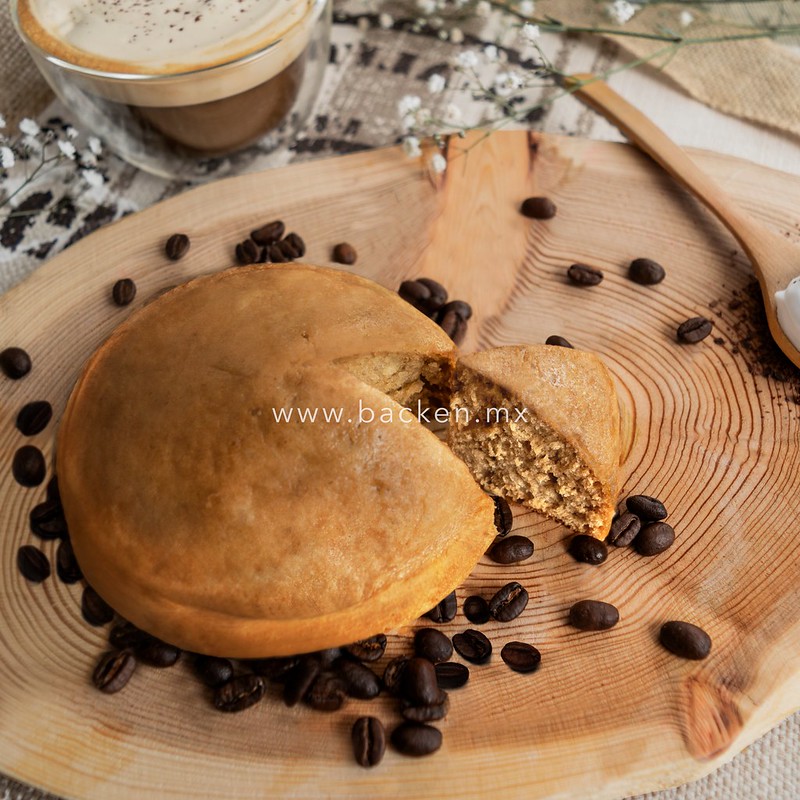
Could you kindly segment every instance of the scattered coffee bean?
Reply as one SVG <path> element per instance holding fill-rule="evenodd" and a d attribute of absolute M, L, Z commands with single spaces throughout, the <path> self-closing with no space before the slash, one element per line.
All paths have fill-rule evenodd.
<path fill-rule="evenodd" d="M 29 523 L 31 531 L 40 538 L 47 540 L 66 537 L 68 533 L 67 524 L 60 502 L 46 501 L 33 507 L 29 514 Z"/>
<path fill-rule="evenodd" d="M 437 728 L 423 723 L 405 721 L 393 730 L 391 736 L 391 743 L 397 751 L 405 755 L 416 756 L 428 755 L 438 750 L 442 743 L 442 734 Z"/>
<path fill-rule="evenodd" d="M 685 320 L 677 327 L 677 338 L 680 343 L 696 343 L 704 339 L 712 332 L 713 326 L 713 322 L 704 317 L 700 316 Z"/>
<path fill-rule="evenodd" d="M 624 547 L 631 544 L 641 529 L 641 519 L 635 514 L 630 512 L 626 512 L 615 518 L 611 525 L 610 531 L 607 538 L 607 542 L 617 547 Z"/>
<path fill-rule="evenodd" d="M 238 264 L 244 266 L 258 262 L 261 256 L 260 248 L 250 238 L 236 245 L 235 250 L 235 256 Z"/>
<path fill-rule="evenodd" d="M 464 602 L 463 610 L 467 620 L 474 624 L 485 624 L 490 618 L 490 614 L 488 602 L 484 598 L 474 595 L 467 598 Z"/>
<path fill-rule="evenodd" d="M 12 462 L 12 475 L 20 485 L 27 487 L 34 487 L 40 485 L 44 480 L 46 473 L 45 459 L 42 453 L 37 447 L 30 445 L 24 445 L 15 452 Z"/>
<path fill-rule="evenodd" d="M 282 242 L 285 246 L 291 247 L 292 251 L 297 253 L 296 258 L 303 257 L 306 252 L 306 247 L 302 238 L 297 233 L 291 232 L 286 235 Z"/>
<path fill-rule="evenodd" d="M 346 265 L 352 265 L 356 263 L 357 259 L 357 253 L 354 247 L 348 243 L 343 242 L 336 245 L 333 249 L 333 260 L 334 262 Z"/>
<path fill-rule="evenodd" d="M 471 663 L 482 664 L 486 662 L 490 659 L 492 651 L 492 645 L 489 639 L 481 632 L 473 629 L 468 629 L 461 633 L 455 634 L 452 639 L 455 650 L 460 656 Z"/>
<path fill-rule="evenodd" d="M 23 435 L 32 436 L 37 434 L 44 430 L 49 423 L 52 417 L 52 405 L 47 401 L 33 401 L 28 403 L 20 409 L 16 419 L 16 427 Z"/>
<path fill-rule="evenodd" d="M 626 503 L 627 509 L 645 522 L 651 522 L 663 520 L 668 516 L 667 510 L 662 502 L 656 498 L 645 495 L 634 495 L 627 498 Z"/>
<path fill-rule="evenodd" d="M 330 670 L 336 661 L 339 660 L 343 653 L 343 648 L 337 647 L 333 647 L 317 651 L 313 654 L 319 659 L 323 670 Z"/>
<path fill-rule="evenodd" d="M 408 280 L 402 282 L 398 290 L 399 296 L 407 302 L 419 310 L 427 309 L 432 293 L 428 287 L 416 280 Z"/>
<path fill-rule="evenodd" d="M 619 620 L 619 612 L 613 605 L 601 601 L 589 600 L 582 600 L 572 606 L 569 613 L 569 624 L 576 628 L 586 631 L 597 631 L 609 629 L 615 626 Z"/>
<path fill-rule="evenodd" d="M 268 223 L 257 229 L 252 231 L 250 235 L 252 240 L 259 245 L 266 246 L 277 243 L 283 237 L 285 230 L 285 226 L 282 221 L 277 220 L 272 222 Z"/>
<path fill-rule="evenodd" d="M 263 698 L 266 688 L 264 681 L 258 676 L 251 674 L 244 674 L 233 678 L 215 689 L 213 699 L 214 706 L 220 711 L 232 713 L 241 711 L 253 706 Z"/>
<path fill-rule="evenodd" d="M 28 374 L 33 366 L 30 357 L 27 352 L 18 347 L 9 347 L 0 352 L 0 368 L 7 377 L 16 380 L 21 378 Z"/>
<path fill-rule="evenodd" d="M 467 326 L 466 320 L 459 315 L 456 311 L 450 310 L 444 314 L 438 324 L 442 329 L 456 345 L 460 345 L 466 336 Z"/>
<path fill-rule="evenodd" d="M 508 503 L 504 498 L 497 496 L 492 497 L 495 505 L 494 522 L 499 536 L 506 536 L 511 530 L 513 526 L 513 513 Z"/>
<path fill-rule="evenodd" d="M 680 657 L 693 660 L 702 660 L 709 655 L 712 643 L 709 635 L 702 629 L 690 623 L 682 621 L 670 621 L 663 624 L 660 630 L 659 641 L 667 650 Z"/>
<path fill-rule="evenodd" d="M 289 707 L 296 705 L 306 694 L 322 669 L 319 659 L 313 656 L 304 656 L 286 677 L 283 696 L 284 702 Z"/>
<path fill-rule="evenodd" d="M 654 285 L 660 283 L 665 277 L 665 270 L 659 263 L 647 258 L 637 258 L 630 263 L 628 277 L 633 281 L 642 285 Z"/>
<path fill-rule="evenodd" d="M 539 196 L 537 197 L 530 197 L 524 200 L 521 205 L 520 210 L 523 215 L 529 218 L 536 219 L 549 219 L 555 216 L 557 209 L 556 205 L 548 198 Z"/>
<path fill-rule="evenodd" d="M 372 699 L 380 693 L 381 686 L 379 677 L 365 664 L 345 658 L 339 658 L 334 665 L 335 669 L 345 682 L 347 694 L 352 697 L 362 699 Z"/>
<path fill-rule="evenodd" d="M 435 668 L 437 679 L 437 683 L 440 689 L 449 690 L 460 688 L 468 682 L 469 676 L 469 669 L 464 665 L 457 662 L 449 662 L 436 663 Z"/>
<path fill-rule="evenodd" d="M 518 617 L 526 608 L 529 598 L 527 590 L 517 582 L 510 582 L 501 588 L 489 601 L 489 610 L 493 618 L 501 622 L 508 622 Z"/>
<path fill-rule="evenodd" d="M 60 542 L 57 549 L 56 558 L 56 568 L 59 579 L 66 584 L 73 584 L 79 581 L 83 577 L 82 572 L 74 555 L 73 549 L 69 540 L 65 539 Z"/>
<path fill-rule="evenodd" d="M 441 701 L 434 704 L 420 705 L 412 704 L 405 700 L 402 700 L 400 709 L 402 717 L 407 720 L 424 723 L 438 721 L 445 718 L 449 710 L 449 699 L 445 691 L 441 690 Z"/>
<path fill-rule="evenodd" d="M 273 263 L 285 263 L 290 260 L 284 253 L 279 244 L 274 244 L 266 248 L 267 257 L 267 261 Z"/>
<path fill-rule="evenodd" d="M 361 661 L 368 662 L 378 661 L 383 655 L 385 651 L 387 643 L 387 637 L 383 634 L 376 634 L 376 635 L 360 641 L 351 644 L 343 648 L 349 654 Z"/>
<path fill-rule="evenodd" d="M 565 338 L 559 335 L 552 335 L 547 337 L 545 344 L 547 345 L 564 347 L 574 349 L 573 345 Z"/>
<path fill-rule="evenodd" d="M 404 674 L 408 664 L 409 658 L 405 656 L 398 656 L 389 661 L 384 670 L 383 677 L 383 685 L 390 694 L 395 695 L 399 695 L 402 690 Z"/>
<path fill-rule="evenodd" d="M 57 475 L 53 475 L 48 482 L 46 488 L 46 499 L 55 502 L 60 503 L 61 501 Z"/>
<path fill-rule="evenodd" d="M 135 282 L 131 279 L 125 278 L 117 281 L 112 288 L 112 300 L 116 305 L 121 307 L 129 305 L 135 299 L 137 288 Z"/>
<path fill-rule="evenodd" d="M 275 658 L 256 659 L 245 662 L 254 674 L 264 677 L 271 681 L 282 682 L 287 678 L 300 661 L 300 657 L 273 657 Z"/>
<path fill-rule="evenodd" d="M 436 318 L 438 322 L 449 312 L 454 312 L 460 316 L 463 320 L 467 321 L 472 317 L 473 311 L 469 303 L 461 300 L 454 300 L 446 303 L 440 307 L 436 313 Z"/>
<path fill-rule="evenodd" d="M 96 688 L 108 694 L 116 693 L 127 685 L 137 666 L 136 659 L 130 651 L 124 650 L 120 652 L 109 651 L 105 653 L 100 659 L 93 673 L 92 680 Z"/>
<path fill-rule="evenodd" d="M 190 239 L 186 234 L 180 233 L 175 233 L 168 238 L 165 245 L 165 254 L 170 260 L 177 261 L 184 257 L 190 248 Z"/>
<path fill-rule="evenodd" d="M 487 552 L 489 559 L 500 564 L 509 564 L 521 562 L 531 557 L 534 551 L 534 544 L 529 538 L 519 535 L 512 535 L 495 541 Z"/>
<path fill-rule="evenodd" d="M 517 641 L 513 641 L 505 644 L 501 650 L 501 658 L 512 670 L 521 673 L 530 673 L 535 671 L 539 668 L 541 661 L 541 655 L 539 650 L 533 646 L 527 643 Z"/>
<path fill-rule="evenodd" d="M 355 760 L 361 766 L 366 768 L 375 766 L 380 763 L 384 755 L 386 743 L 384 726 L 379 719 L 369 716 L 364 716 L 359 718 L 354 722 L 351 735 Z"/>
<path fill-rule="evenodd" d="M 428 309 L 432 312 L 440 309 L 448 301 L 448 293 L 444 286 L 433 279 L 423 277 L 418 279 L 418 282 L 430 290 L 430 296 L 427 302 Z"/>
<path fill-rule="evenodd" d="M 598 565 L 602 563 L 606 560 L 608 553 L 606 545 L 601 541 L 592 536 L 580 534 L 572 537 L 568 548 L 568 552 L 576 561 L 593 565 Z"/>
<path fill-rule="evenodd" d="M 329 672 L 322 672 L 317 677 L 304 697 L 304 702 L 316 710 L 331 712 L 340 709 L 345 701 L 347 693 L 346 682 L 339 676 Z"/>
<path fill-rule="evenodd" d="M 420 628 L 415 632 L 414 641 L 415 654 L 420 657 L 425 658 L 435 664 L 446 661 L 452 656 L 453 650 L 453 646 L 448 636 L 436 629 L 432 628 Z"/>
<path fill-rule="evenodd" d="M 449 594 L 435 606 L 426 613 L 427 617 L 436 623 L 445 623 L 451 621 L 455 618 L 457 611 L 457 600 L 455 590 Z"/>
<path fill-rule="evenodd" d="M 668 523 L 662 522 L 653 522 L 644 526 L 634 540 L 633 545 L 637 552 L 643 556 L 655 556 L 665 551 L 674 543 L 675 537 L 674 529 Z"/>
<path fill-rule="evenodd" d="M 17 550 L 17 565 L 20 572 L 27 580 L 35 583 L 39 583 L 45 580 L 51 573 L 51 569 L 49 561 L 46 555 L 38 548 L 32 545 L 24 545 Z"/>
<path fill-rule="evenodd" d="M 229 659 L 201 655 L 197 655 L 194 661 L 194 668 L 203 683 L 210 688 L 214 689 L 226 683 L 232 679 L 234 675 L 233 665 Z"/>
<path fill-rule="evenodd" d="M 573 284 L 583 286 L 595 286 L 602 282 L 604 276 L 602 271 L 583 264 L 572 264 L 567 271 L 567 277 Z"/>
<path fill-rule="evenodd" d="M 442 690 L 439 689 L 434 664 L 426 658 L 412 657 L 408 661 L 404 671 L 401 691 L 403 698 L 413 705 L 433 705 L 442 701 Z"/>
<path fill-rule="evenodd" d="M 292 261 L 300 257 L 300 252 L 294 245 L 292 241 L 288 239 L 284 239 L 273 246 L 279 249 L 287 261 Z"/>
<path fill-rule="evenodd" d="M 91 625 L 96 627 L 105 625 L 112 621 L 114 614 L 113 609 L 100 596 L 91 586 L 86 586 L 82 594 L 81 605 L 82 614 L 85 620 Z"/>
<path fill-rule="evenodd" d="M 135 654 L 138 660 L 151 666 L 161 668 L 172 667 L 179 659 L 182 651 L 178 648 L 159 639 L 150 636 L 146 638 L 136 647 Z"/>
<path fill-rule="evenodd" d="M 147 639 L 152 638 L 146 633 L 129 621 L 122 621 L 112 627 L 109 633 L 109 643 L 115 648 L 121 650 L 134 650 Z"/>

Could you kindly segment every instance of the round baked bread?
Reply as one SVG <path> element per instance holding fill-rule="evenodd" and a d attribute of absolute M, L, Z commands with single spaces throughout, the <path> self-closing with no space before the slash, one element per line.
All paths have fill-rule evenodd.
<path fill-rule="evenodd" d="M 382 390 L 408 397 L 412 366 L 421 365 L 415 379 L 424 388 L 433 375 L 447 378 L 456 354 L 451 341 L 435 324 L 391 292 L 361 277 L 340 271 L 292 264 L 233 269 L 180 286 L 131 315 L 89 360 L 70 397 L 59 431 L 57 465 L 61 495 L 74 549 L 87 580 L 117 612 L 145 630 L 182 648 L 208 654 L 245 658 L 301 653 L 348 643 L 402 625 L 427 611 L 466 578 L 494 536 L 493 504 L 446 445 Z M 298 410 L 317 413 L 316 421 L 301 421 Z M 364 374 L 374 376 L 378 387 L 365 383 Z"/>

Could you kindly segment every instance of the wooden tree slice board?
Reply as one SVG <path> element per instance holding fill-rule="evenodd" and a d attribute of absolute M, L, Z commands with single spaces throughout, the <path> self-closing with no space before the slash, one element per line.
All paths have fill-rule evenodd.
<path fill-rule="evenodd" d="M 1 476 L 0 771 L 68 797 L 91 798 L 464 797 L 611 798 L 677 784 L 708 772 L 800 706 L 800 549 L 796 546 L 800 501 L 800 374 L 776 354 L 749 289 L 750 273 L 728 234 L 644 157 L 628 146 L 513 132 L 451 144 L 449 171 L 434 177 L 394 148 L 295 166 L 200 187 L 99 231 L 57 257 L 0 300 L 1 346 L 21 345 L 34 357 L 34 371 L 22 381 L 0 380 L 0 448 L 7 466 Z M 239 715 L 217 714 L 186 663 L 166 671 L 141 667 L 121 695 L 103 696 L 88 681 L 108 631 L 90 628 L 79 615 L 80 586 L 65 586 L 54 577 L 34 586 L 17 574 L 15 553 L 31 537 L 26 517 L 45 489 L 23 489 L 10 478 L 10 457 L 25 440 L 13 425 L 18 408 L 32 399 L 50 399 L 57 419 L 33 440 L 52 461 L 56 423 L 81 363 L 129 312 L 169 285 L 229 266 L 234 244 L 259 224 L 279 216 L 305 237 L 311 262 L 327 263 L 332 245 L 346 239 L 359 250 L 357 271 L 394 288 L 407 276 L 434 276 L 476 309 L 465 349 L 543 340 L 554 332 L 602 355 L 618 381 L 626 422 L 625 495 L 642 491 L 665 499 L 678 537 L 674 548 L 653 559 L 615 548 L 601 568 L 575 563 L 566 553 L 567 530 L 518 508 L 516 531 L 533 536 L 537 550 L 530 563 L 505 568 L 483 560 L 457 595 L 490 594 L 512 579 L 530 590 L 528 610 L 514 622 L 483 626 L 496 648 L 491 664 L 473 668 L 469 685 L 452 693 L 441 752 L 422 760 L 388 752 L 381 766 L 369 771 L 354 765 L 349 732 L 355 717 L 374 713 L 391 727 L 399 717 L 391 699 L 351 701 L 335 715 L 282 706 L 275 686 L 263 703 Z M 730 158 L 696 152 L 698 162 L 756 216 L 795 237 L 800 180 Z M 707 628 L 714 640 L 712 655 L 703 663 L 682 661 L 659 648 L 656 632 L 666 619 L 686 619 Z M 606 633 L 578 633 L 564 622 L 570 604 L 585 597 L 613 602 L 621 611 L 621 624 Z M 542 652 L 542 668 L 532 676 L 512 673 L 498 655 L 509 640 L 532 641 Z M 675 343 L 676 324 L 699 313 L 715 319 L 714 337 L 688 347 Z M 653 288 L 626 279 L 627 263 L 643 255 L 664 263 L 668 279 Z M 517 213 L 520 200 L 536 193 L 554 198 L 560 213 L 547 222 L 531 222 Z M 603 284 L 587 289 L 567 284 L 564 269 L 573 262 L 592 264 L 605 272 Z M 192 249 L 181 262 L 167 262 L 162 250 L 165 237 L 179 229 L 191 235 Z M 140 290 L 133 306 L 123 310 L 110 303 L 111 285 L 120 277 L 132 277 Z M 409 627 L 392 636 L 386 658 L 409 650 Z M 447 634 L 470 627 L 460 612 Z"/>

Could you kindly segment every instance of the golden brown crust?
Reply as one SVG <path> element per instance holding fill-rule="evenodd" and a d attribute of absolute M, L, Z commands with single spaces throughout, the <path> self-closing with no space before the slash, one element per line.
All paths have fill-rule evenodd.
<path fill-rule="evenodd" d="M 492 505 L 457 458 L 423 426 L 398 422 L 401 407 L 333 363 L 339 357 L 367 352 L 412 352 L 452 360 L 454 347 L 440 329 L 391 292 L 349 273 L 294 264 L 231 270 L 181 286 L 140 310 L 118 329 L 88 363 L 71 396 L 58 433 L 58 475 L 75 551 L 89 583 L 122 615 L 160 637 L 191 650 L 237 657 L 289 654 L 341 644 L 402 624 L 423 613 L 467 576 L 492 538 Z M 277 422 L 273 408 L 342 408 L 342 422 Z M 393 412 L 393 424 L 377 422 L 383 408 Z M 366 416 L 365 408 L 376 412 L 376 422 L 358 422 Z"/>

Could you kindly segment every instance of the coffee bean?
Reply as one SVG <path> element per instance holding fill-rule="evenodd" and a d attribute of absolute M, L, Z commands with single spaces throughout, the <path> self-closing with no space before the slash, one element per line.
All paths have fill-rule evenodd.
<path fill-rule="evenodd" d="M 466 684 L 469 678 L 469 669 L 464 665 L 457 662 L 449 662 L 436 663 L 435 668 L 437 679 L 437 683 L 440 689 L 448 690 L 460 688 Z"/>
<path fill-rule="evenodd" d="M 435 606 L 426 613 L 427 617 L 436 623 L 444 623 L 452 621 L 455 617 L 457 612 L 457 600 L 455 590 L 449 594 Z"/>
<path fill-rule="evenodd" d="M 7 377 L 16 380 L 21 378 L 28 374 L 33 366 L 30 357 L 27 352 L 18 347 L 9 347 L 0 352 L 0 368 Z"/>
<path fill-rule="evenodd" d="M 442 697 L 441 702 L 429 705 L 417 705 L 402 699 L 400 709 L 401 715 L 404 719 L 421 723 L 437 721 L 445 718 L 449 710 L 449 699 L 446 692 L 442 691 Z"/>
<path fill-rule="evenodd" d="M 304 697 L 304 702 L 316 710 L 332 712 L 340 709 L 345 702 L 347 691 L 346 683 L 341 677 L 329 672 L 322 672 L 317 677 Z"/>
<path fill-rule="evenodd" d="M 354 756 L 357 763 L 361 766 L 366 768 L 375 766 L 380 763 L 384 755 L 386 743 L 384 726 L 377 718 L 370 716 L 364 716 L 355 720 L 351 734 Z"/>
<path fill-rule="evenodd" d="M 487 552 L 489 559 L 500 564 L 509 564 L 521 562 L 531 557 L 534 551 L 534 544 L 529 538 L 519 535 L 513 535 L 495 541 Z"/>
<path fill-rule="evenodd" d="M 408 280 L 401 283 L 398 292 L 399 296 L 407 302 L 420 310 L 426 307 L 432 295 L 431 291 L 428 287 L 416 280 Z"/>
<path fill-rule="evenodd" d="M 55 502 L 60 503 L 61 501 L 57 475 L 52 475 L 46 486 L 46 499 Z"/>
<path fill-rule="evenodd" d="M 112 627 L 109 633 L 109 643 L 115 648 L 121 650 L 133 650 L 145 641 L 151 637 L 132 623 L 128 621 L 122 621 Z"/>
<path fill-rule="evenodd" d="M 353 643 L 343 648 L 349 654 L 361 661 L 368 662 L 378 661 L 383 655 L 385 651 L 387 643 L 386 636 L 381 633 L 363 640 Z"/>
<path fill-rule="evenodd" d="M 306 694 L 317 677 L 321 670 L 321 664 L 318 658 L 311 656 L 304 656 L 286 677 L 283 696 L 284 702 L 289 707 L 296 705 Z"/>
<path fill-rule="evenodd" d="M 546 345 L 557 346 L 574 349 L 573 345 L 565 338 L 559 335 L 552 335 L 548 336 L 545 342 Z"/>
<path fill-rule="evenodd" d="M 520 210 L 523 215 L 529 218 L 536 219 L 549 219 L 555 216 L 557 209 L 556 205 L 548 198 L 539 196 L 537 197 L 530 197 L 524 200 L 521 205 Z"/>
<path fill-rule="evenodd" d="M 582 600 L 572 606 L 569 613 L 569 624 L 576 628 L 586 631 L 597 631 L 609 629 L 615 626 L 619 620 L 619 612 L 613 605 L 601 601 L 589 600 Z"/>
<path fill-rule="evenodd" d="M 357 253 L 354 247 L 348 243 L 344 242 L 336 245 L 333 249 L 333 261 L 340 264 L 351 265 L 355 264 L 357 260 Z"/>
<path fill-rule="evenodd" d="M 464 301 L 458 300 L 454 300 L 446 303 L 440 307 L 436 313 L 437 321 L 440 321 L 443 316 L 452 311 L 459 315 L 465 321 L 471 319 L 473 312 L 472 307 Z"/>
<path fill-rule="evenodd" d="M 51 573 L 51 569 L 49 561 L 46 555 L 38 548 L 32 545 L 24 545 L 19 548 L 17 552 L 17 565 L 20 572 L 27 580 L 35 583 L 39 583 L 45 580 Z"/>
<path fill-rule="evenodd" d="M 253 706 L 263 698 L 266 688 L 264 681 L 258 676 L 250 674 L 244 674 L 233 678 L 215 689 L 213 699 L 214 706 L 220 711 L 232 713 L 241 711 Z"/>
<path fill-rule="evenodd" d="M 617 547 L 624 547 L 630 545 L 641 529 L 641 520 L 636 514 L 629 512 L 625 512 L 616 518 L 612 523 L 607 539 L 607 542 Z"/>
<path fill-rule="evenodd" d="M 573 284 L 583 286 L 595 286 L 602 282 L 604 276 L 602 271 L 583 264 L 572 264 L 567 271 L 567 277 Z"/>
<path fill-rule="evenodd" d="M 280 250 L 286 261 L 292 261 L 300 257 L 300 252 L 296 249 L 291 240 L 285 239 L 272 246 Z"/>
<path fill-rule="evenodd" d="M 60 580 L 66 584 L 73 584 L 79 581 L 83 577 L 82 572 L 74 555 L 73 549 L 69 540 L 65 539 L 60 542 L 57 549 L 56 558 L 56 564 L 57 574 Z"/>
<path fill-rule="evenodd" d="M 49 423 L 52 417 L 52 405 L 47 401 L 32 401 L 23 406 L 18 413 L 16 420 L 16 427 L 23 435 L 32 436 L 37 434 L 44 430 Z"/>
<path fill-rule="evenodd" d="M 490 659 L 492 651 L 492 645 L 489 639 L 481 632 L 473 629 L 468 629 L 461 633 L 455 634 L 452 639 L 455 650 L 460 656 L 471 663 L 482 664 L 486 662 Z"/>
<path fill-rule="evenodd" d="M 176 261 L 184 257 L 190 247 L 190 239 L 186 234 L 180 233 L 175 233 L 168 238 L 165 245 L 165 255 L 171 260 Z"/>
<path fill-rule="evenodd" d="M 282 242 L 291 247 L 293 251 L 297 253 L 297 257 L 303 257 L 306 252 L 306 247 L 302 238 L 297 233 L 291 232 L 286 235 Z"/>
<path fill-rule="evenodd" d="M 667 510 L 662 502 L 656 498 L 645 495 L 635 495 L 627 498 L 626 502 L 626 506 L 628 510 L 639 517 L 641 521 L 649 522 L 664 520 L 668 515 Z"/>
<path fill-rule="evenodd" d="M 418 283 L 422 284 L 430 290 L 430 296 L 426 304 L 430 312 L 439 310 L 448 300 L 448 293 L 443 285 L 432 279 L 423 277 L 418 279 Z"/>
<path fill-rule="evenodd" d="M 510 582 L 501 588 L 489 601 L 489 610 L 493 618 L 501 622 L 508 622 L 518 617 L 526 607 L 529 597 L 526 589 L 516 582 Z"/>
<path fill-rule="evenodd" d="M 275 658 L 256 659 L 247 661 L 246 663 L 253 673 L 271 681 L 280 682 L 284 682 L 301 660 L 299 657 L 273 657 Z"/>
<path fill-rule="evenodd" d="M 337 647 L 333 647 L 322 650 L 316 651 L 313 654 L 320 660 L 321 668 L 324 670 L 329 670 L 337 660 L 339 660 L 343 652 L 343 648 Z"/>
<path fill-rule="evenodd" d="M 426 658 L 411 657 L 404 670 L 401 695 L 413 705 L 431 705 L 441 702 L 442 695 L 438 685 L 434 664 Z"/>
<path fill-rule="evenodd" d="M 284 253 L 278 244 L 274 244 L 266 248 L 267 260 L 272 263 L 285 263 L 290 260 Z"/>
<path fill-rule="evenodd" d="M 96 688 L 108 694 L 116 693 L 127 685 L 137 666 L 136 659 L 130 651 L 124 650 L 120 652 L 110 651 L 105 653 L 100 659 L 93 673 L 92 680 Z"/>
<path fill-rule="evenodd" d="M 113 610 L 99 595 L 91 586 L 86 586 L 82 594 L 81 605 L 82 614 L 85 620 L 91 625 L 96 627 L 105 625 L 112 621 L 114 614 Z"/>
<path fill-rule="evenodd" d="M 512 670 L 521 673 L 530 673 L 535 671 L 539 668 L 541 661 L 541 655 L 539 650 L 533 646 L 527 643 L 517 641 L 513 641 L 505 644 L 501 650 L 501 658 Z"/>
<path fill-rule="evenodd" d="M 644 526 L 633 542 L 633 546 L 640 555 L 649 557 L 657 555 L 665 551 L 674 543 L 675 537 L 674 529 L 668 523 L 662 522 L 653 522 Z"/>
<path fill-rule="evenodd" d="M 513 524 L 513 513 L 508 503 L 504 498 L 497 496 L 492 496 L 495 506 L 494 523 L 499 536 L 505 536 L 511 531 Z"/>
<path fill-rule="evenodd" d="M 467 598 L 464 602 L 463 610 L 467 620 L 475 624 L 485 624 L 490 618 L 490 614 L 488 602 L 482 597 L 473 595 Z"/>
<path fill-rule="evenodd" d="M 151 666 L 162 668 L 173 666 L 179 659 L 181 654 L 181 650 L 174 646 L 154 637 L 147 637 L 135 648 L 135 653 L 138 660 Z"/>
<path fill-rule="evenodd" d="M 677 327 L 677 338 L 680 343 L 696 343 L 704 339 L 712 332 L 713 326 L 713 322 L 704 317 L 700 316 L 685 320 Z"/>
<path fill-rule="evenodd" d="M 67 525 L 62 506 L 59 502 L 46 501 L 33 507 L 29 514 L 29 525 L 32 532 L 39 537 L 45 540 L 49 540 L 66 537 L 68 533 Z"/>
<path fill-rule="evenodd" d="M 407 656 L 398 656 L 389 661 L 384 670 L 383 677 L 383 684 L 387 691 L 394 695 L 398 695 L 402 692 L 403 679 L 409 660 Z"/>
<path fill-rule="evenodd" d="M 135 282 L 131 279 L 125 278 L 117 281 L 112 288 L 112 300 L 116 305 L 121 307 L 129 305 L 135 299 L 137 288 Z"/>
<path fill-rule="evenodd" d="M 709 635 L 702 629 L 690 623 L 682 621 L 669 621 L 662 625 L 659 635 L 659 641 L 667 650 L 680 657 L 693 660 L 702 660 L 709 655 L 712 643 Z"/>
<path fill-rule="evenodd" d="M 628 277 L 633 281 L 642 285 L 654 285 L 660 283 L 665 277 L 665 270 L 659 263 L 647 258 L 637 258 L 630 263 Z"/>
<path fill-rule="evenodd" d="M 235 250 L 235 256 L 238 264 L 244 266 L 255 263 L 260 260 L 261 254 L 260 249 L 250 238 L 236 245 Z"/>
<path fill-rule="evenodd" d="M 568 552 L 576 561 L 593 565 L 598 565 L 602 563 L 606 560 L 608 552 L 606 545 L 601 541 L 592 536 L 580 534 L 572 537 L 568 548 Z"/>
<path fill-rule="evenodd" d="M 278 220 L 268 223 L 257 229 L 252 231 L 250 235 L 252 240 L 259 245 L 265 246 L 273 244 L 277 242 L 283 237 L 285 230 L 285 226 L 282 221 Z"/>
<path fill-rule="evenodd" d="M 45 459 L 41 451 L 32 445 L 24 445 L 15 452 L 12 462 L 12 475 L 20 485 L 27 487 L 34 487 L 40 485 L 44 480 L 46 473 Z"/>
<path fill-rule="evenodd" d="M 460 345 L 466 336 L 467 326 L 466 320 L 461 317 L 456 311 L 450 310 L 440 319 L 439 324 L 442 329 L 456 345 Z"/>
<path fill-rule="evenodd" d="M 345 682 L 347 694 L 352 697 L 362 699 L 372 699 L 380 693 L 381 686 L 379 677 L 368 667 L 362 663 L 345 658 L 340 658 L 332 665 Z"/>
<path fill-rule="evenodd" d="M 433 628 L 421 628 L 416 631 L 414 638 L 414 644 L 415 654 L 420 657 L 428 659 L 434 664 L 446 661 L 452 656 L 453 650 L 453 646 L 450 640 L 445 634 L 438 630 Z"/>
<path fill-rule="evenodd" d="M 442 734 L 437 728 L 423 723 L 405 721 L 393 730 L 391 736 L 391 743 L 397 751 L 405 755 L 416 756 L 428 755 L 438 750 L 442 743 Z"/>
<path fill-rule="evenodd" d="M 203 683 L 210 688 L 216 688 L 231 680 L 234 675 L 233 665 L 229 659 L 201 655 L 197 655 L 194 661 L 194 668 Z"/>

